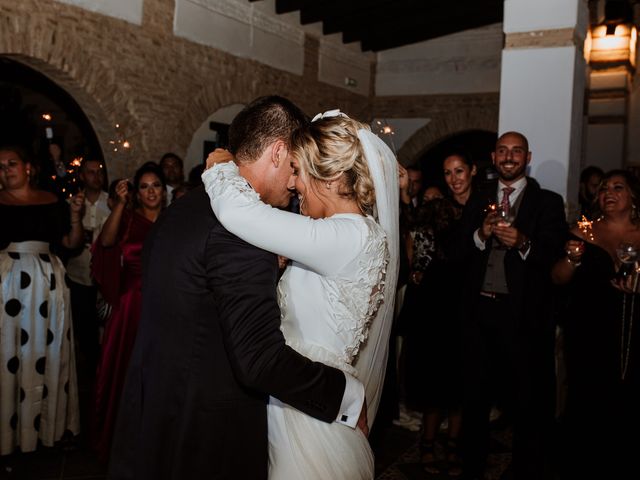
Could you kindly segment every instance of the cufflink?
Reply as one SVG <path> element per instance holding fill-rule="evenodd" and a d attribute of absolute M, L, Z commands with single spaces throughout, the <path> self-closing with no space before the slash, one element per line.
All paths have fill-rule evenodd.
<path fill-rule="evenodd" d="M 348 420 L 348 415 L 342 415 L 341 418 L 341 422 L 347 422 Z"/>

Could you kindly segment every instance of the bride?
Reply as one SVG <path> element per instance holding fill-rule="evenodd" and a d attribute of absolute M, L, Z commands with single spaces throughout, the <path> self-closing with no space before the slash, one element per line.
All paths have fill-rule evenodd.
<path fill-rule="evenodd" d="M 398 167 L 394 156 L 387 146 L 364 125 L 335 110 L 315 117 L 313 122 L 292 135 L 290 157 L 302 215 L 281 211 L 263 203 L 238 172 L 237 166 L 224 154 L 211 154 L 203 179 L 214 213 L 226 229 L 249 243 L 293 260 L 279 282 L 278 295 L 282 316 L 282 330 L 289 345 L 308 358 L 336 367 L 355 376 L 365 385 L 369 427 L 375 418 L 383 383 L 397 277 L 398 241 Z M 324 423 L 300 412 L 272 397 L 268 407 L 269 479 L 372 479 L 374 475 L 373 455 L 364 433 L 337 423 Z"/>

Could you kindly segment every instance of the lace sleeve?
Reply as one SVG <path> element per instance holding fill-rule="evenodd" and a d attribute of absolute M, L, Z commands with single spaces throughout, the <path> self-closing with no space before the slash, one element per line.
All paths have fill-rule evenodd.
<path fill-rule="evenodd" d="M 358 254 L 363 243 L 362 232 L 352 221 L 341 219 L 314 219 L 274 208 L 260 200 L 259 195 L 240 174 L 235 163 L 229 162 L 216 165 L 203 173 L 202 178 L 214 213 L 226 229 L 243 240 L 260 248 L 294 260 L 323 275 L 329 275 L 338 271 Z"/>

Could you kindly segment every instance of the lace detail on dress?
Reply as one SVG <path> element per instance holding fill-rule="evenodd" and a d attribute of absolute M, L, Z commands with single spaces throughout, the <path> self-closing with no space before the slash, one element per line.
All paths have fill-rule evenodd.
<path fill-rule="evenodd" d="M 260 201 L 260 196 L 240 174 L 237 165 L 233 162 L 226 162 L 217 164 L 207 170 L 201 175 L 207 192 L 211 198 L 227 194 L 231 196 L 241 195 L 252 201 Z"/>
<path fill-rule="evenodd" d="M 330 304 L 334 306 L 331 313 L 335 323 L 337 331 L 346 340 L 341 357 L 343 361 L 351 366 L 357 356 L 361 346 L 368 338 L 369 328 L 383 300 L 386 269 L 388 258 L 386 236 L 378 224 L 372 218 L 368 217 L 364 219 L 366 226 L 366 239 L 361 253 L 355 260 L 356 275 L 350 280 L 336 278 L 329 282 L 327 290 Z"/>
<path fill-rule="evenodd" d="M 363 291 L 370 293 L 367 303 L 366 314 L 358 317 L 356 323 L 352 328 L 355 335 L 353 342 L 346 346 L 345 353 L 351 364 L 359 352 L 361 345 L 367 340 L 371 323 L 375 317 L 383 301 L 386 275 L 386 267 L 388 263 L 388 253 L 386 236 L 379 225 L 371 218 L 367 218 L 369 232 L 364 250 L 364 254 L 358 257 L 358 276 L 361 281 L 371 287 Z"/>
<path fill-rule="evenodd" d="M 322 349 L 332 352 L 334 360 L 331 364 L 345 371 L 345 365 L 351 367 L 369 333 L 369 328 L 376 315 L 384 297 L 386 270 L 388 255 L 386 236 L 376 221 L 368 216 L 356 219 L 338 219 L 334 221 L 351 221 L 362 222 L 361 235 L 363 245 L 357 256 L 336 275 L 317 277 L 322 285 L 323 298 L 317 302 L 319 308 L 313 318 L 297 318 L 294 305 L 301 299 L 289 298 L 293 287 L 297 289 L 291 274 L 294 270 L 300 271 L 304 268 L 295 264 L 287 269 L 282 277 L 278 286 L 278 300 L 281 310 L 282 330 L 288 343 L 296 348 L 300 352 L 305 354 L 320 344 Z M 328 332 L 333 332 L 332 338 L 309 336 L 308 331 L 300 338 L 299 326 L 315 322 L 326 322 Z"/>

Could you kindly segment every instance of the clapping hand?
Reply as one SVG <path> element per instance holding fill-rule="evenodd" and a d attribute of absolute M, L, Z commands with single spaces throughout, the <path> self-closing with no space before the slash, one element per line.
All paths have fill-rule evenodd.
<path fill-rule="evenodd" d="M 70 203 L 70 208 L 72 215 L 82 216 L 82 211 L 84 207 L 85 195 L 84 191 L 80 190 L 76 195 L 71 198 Z"/>
<path fill-rule="evenodd" d="M 498 219 L 497 211 L 490 210 L 487 214 L 479 230 L 479 235 L 481 240 L 485 241 L 493 234 L 494 228 Z"/>
<path fill-rule="evenodd" d="M 493 233 L 496 238 L 505 246 L 510 248 L 514 247 L 518 247 L 524 243 L 525 239 L 523 235 L 518 229 L 510 225 L 504 223 L 498 222 L 493 226 Z"/>
<path fill-rule="evenodd" d="M 398 165 L 399 187 L 401 191 L 404 190 L 408 189 L 409 183 L 408 174 L 406 168 L 404 167 L 399 163 L 398 164 Z"/>
<path fill-rule="evenodd" d="M 116 195 L 118 202 L 123 205 L 127 204 L 129 200 L 129 184 L 128 179 L 120 180 L 116 186 Z"/>
<path fill-rule="evenodd" d="M 409 180 L 408 173 L 405 167 L 403 167 L 398 161 L 398 169 L 399 187 L 401 200 L 404 204 L 408 204 L 411 202 L 411 198 L 409 194 Z"/>
<path fill-rule="evenodd" d="M 208 169 L 215 165 L 215 164 L 228 162 L 233 161 L 234 157 L 228 150 L 220 148 L 216 148 L 215 150 L 208 155 L 206 162 L 206 169 Z"/>

